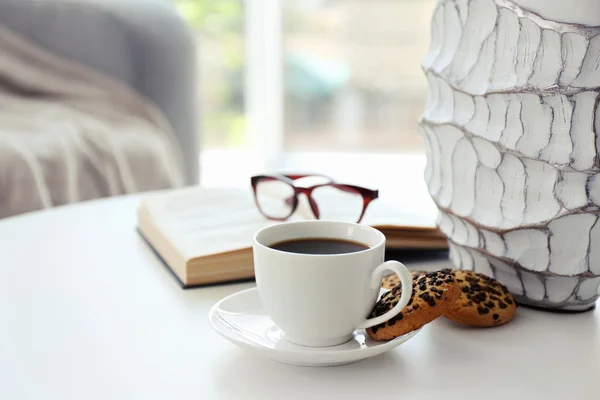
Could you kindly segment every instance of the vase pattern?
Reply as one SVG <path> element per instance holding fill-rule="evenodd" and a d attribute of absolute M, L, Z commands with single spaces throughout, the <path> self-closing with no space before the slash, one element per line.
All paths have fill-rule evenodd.
<path fill-rule="evenodd" d="M 427 154 L 425 177 L 429 192 L 439 209 L 438 226 L 448 239 L 452 261 L 458 268 L 474 270 L 493 277 L 506 285 L 521 303 L 553 309 L 582 310 L 593 307 L 599 294 L 600 280 L 600 141 L 596 141 L 600 126 L 600 28 L 549 21 L 507 0 L 447 0 L 438 2 L 432 18 L 430 47 L 421 64 L 428 81 L 429 92 L 420 127 Z"/>

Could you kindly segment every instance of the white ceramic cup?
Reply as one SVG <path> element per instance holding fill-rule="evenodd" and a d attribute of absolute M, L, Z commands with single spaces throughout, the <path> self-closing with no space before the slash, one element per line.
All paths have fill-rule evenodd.
<path fill-rule="evenodd" d="M 310 221 L 286 222 L 269 226 L 256 233 L 253 244 L 254 265 L 257 285 L 264 308 L 275 324 L 283 331 L 286 340 L 298 345 L 319 347 L 339 345 L 351 339 L 355 330 L 368 328 L 382 323 L 396 316 L 408 303 L 412 290 L 412 278 L 405 266 L 397 261 L 384 261 L 385 237 L 379 230 L 363 225 L 343 222 L 312 220 Z M 294 253 L 277 250 L 268 247 L 283 241 L 309 238 L 326 238 L 357 242 L 366 245 L 368 249 L 357 252 L 327 255 Z M 390 311 L 379 317 L 367 319 L 372 310 L 380 292 L 381 278 L 385 270 L 390 270 L 399 275 L 402 285 L 402 295 L 397 305 Z"/>

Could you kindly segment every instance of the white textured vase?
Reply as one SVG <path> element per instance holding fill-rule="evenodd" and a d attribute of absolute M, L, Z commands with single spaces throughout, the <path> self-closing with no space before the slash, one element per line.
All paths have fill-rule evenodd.
<path fill-rule="evenodd" d="M 583 310 L 594 307 L 600 284 L 600 143 L 597 138 L 600 128 L 600 1 L 528 0 L 445 0 L 438 3 L 433 15 L 431 47 L 422 62 L 429 84 L 429 94 L 420 129 L 425 142 L 428 160 L 425 177 L 430 192 L 440 211 L 438 226 L 449 239 L 451 260 L 459 268 L 475 270 L 493 277 L 505 284 L 521 303 L 554 309 Z"/>

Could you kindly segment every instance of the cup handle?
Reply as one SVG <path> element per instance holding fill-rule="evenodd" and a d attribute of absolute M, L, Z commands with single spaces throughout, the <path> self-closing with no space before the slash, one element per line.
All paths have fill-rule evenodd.
<path fill-rule="evenodd" d="M 398 314 L 405 308 L 410 299 L 412 292 L 412 276 L 406 267 L 401 262 L 390 260 L 381 264 L 372 272 L 370 284 L 372 288 L 381 288 L 381 281 L 380 279 L 383 271 L 390 270 L 396 273 L 400 279 L 402 290 L 401 296 L 398 302 L 391 310 L 380 316 L 372 318 L 366 320 L 358 326 L 358 329 L 364 329 L 381 324 L 396 316 Z"/>

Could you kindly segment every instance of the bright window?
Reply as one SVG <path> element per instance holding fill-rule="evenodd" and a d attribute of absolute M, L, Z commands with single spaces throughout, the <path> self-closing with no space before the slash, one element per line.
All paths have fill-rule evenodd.
<path fill-rule="evenodd" d="M 245 144 L 246 121 L 244 92 L 245 72 L 245 36 L 244 31 L 245 21 L 243 1 L 237 0 L 172 0 L 183 17 L 195 29 L 198 43 L 199 104 L 201 108 L 199 125 L 201 129 L 201 149 L 226 149 L 243 148 Z"/>
<path fill-rule="evenodd" d="M 420 66 L 420 59 L 428 44 L 429 21 L 434 1 L 420 0 L 304 0 L 300 1 L 283 1 L 283 54 L 284 76 L 284 122 L 285 148 L 290 150 L 375 151 L 413 152 L 422 150 L 421 140 L 416 133 L 416 127 L 425 102 L 426 81 Z"/>
<path fill-rule="evenodd" d="M 372 162 L 379 154 L 392 165 L 406 165 L 407 160 L 414 160 L 415 168 L 423 168 L 423 147 L 417 128 L 426 97 L 426 80 L 419 63 L 429 44 L 430 20 L 436 0 L 173 0 L 182 14 L 196 29 L 199 42 L 199 63 L 201 107 L 201 179 L 203 185 L 246 183 L 248 174 L 268 170 L 300 168 L 356 176 L 359 168 L 372 176 L 374 168 L 386 167 Z M 232 154 L 245 168 L 234 167 L 229 159 Z"/>

